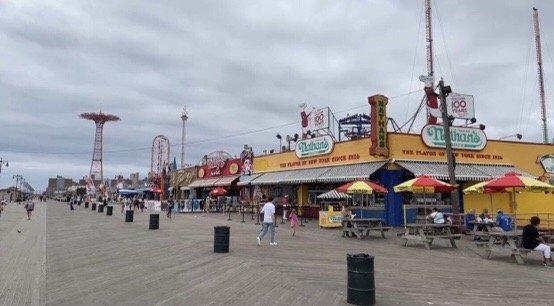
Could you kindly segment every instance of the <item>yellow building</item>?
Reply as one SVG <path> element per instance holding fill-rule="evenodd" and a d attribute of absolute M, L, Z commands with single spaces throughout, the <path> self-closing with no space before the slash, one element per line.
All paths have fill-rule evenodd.
<path fill-rule="evenodd" d="M 385 217 L 390 225 L 400 225 L 402 221 L 402 196 L 394 193 L 392 187 L 414 175 L 428 174 L 439 179 L 448 180 L 448 174 L 444 149 L 429 147 L 429 140 L 417 134 L 389 133 L 385 136 L 388 149 L 388 157 L 369 153 L 373 139 L 365 138 L 331 144 L 331 149 L 315 156 L 304 157 L 293 151 L 257 156 L 253 159 L 255 178 L 250 178 L 248 183 L 260 187 L 265 193 L 271 189 L 280 188 L 295 196 L 297 203 L 304 205 L 311 203 L 318 192 L 325 191 L 318 189 L 333 188 L 345 182 L 360 178 L 376 180 L 391 191 L 386 195 L 387 209 Z M 461 189 L 477 182 L 497 177 L 512 171 L 535 177 L 550 178 L 540 161 L 542 157 L 554 155 L 554 145 L 480 139 L 480 146 L 471 150 L 454 149 L 456 164 L 456 177 Z M 503 209 L 507 212 L 521 214 L 554 213 L 554 194 L 534 194 L 522 193 L 517 195 L 517 208 L 511 207 L 508 194 L 486 195 L 479 194 L 463 195 L 462 208 L 466 212 L 472 209 L 480 211 L 484 208 L 491 210 Z"/>

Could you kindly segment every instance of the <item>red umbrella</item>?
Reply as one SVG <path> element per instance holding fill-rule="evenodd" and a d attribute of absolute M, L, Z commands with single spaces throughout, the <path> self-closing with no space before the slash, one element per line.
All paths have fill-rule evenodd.
<path fill-rule="evenodd" d="M 210 191 L 210 196 L 218 197 L 219 196 L 223 196 L 227 194 L 227 190 L 221 187 L 218 187 Z"/>
<path fill-rule="evenodd" d="M 510 172 L 502 176 L 484 183 L 482 183 L 481 189 L 486 192 L 522 191 L 541 192 L 545 191 L 546 192 L 554 190 L 553 186 L 547 183 L 537 180 L 533 178 L 523 176 L 520 174 L 514 172 Z"/>

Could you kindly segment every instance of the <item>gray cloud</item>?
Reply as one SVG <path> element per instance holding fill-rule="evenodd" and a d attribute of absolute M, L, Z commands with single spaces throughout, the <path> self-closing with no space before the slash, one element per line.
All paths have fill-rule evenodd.
<path fill-rule="evenodd" d="M 303 101 L 315 106 L 330 106 L 335 112 L 360 107 L 348 113 L 367 111 L 367 96 L 380 93 L 393 97 L 421 88 L 417 77 L 426 72 L 422 1 L 297 1 L 275 2 L 243 1 L 5 1 L 0 4 L 0 57 L 2 61 L 0 77 L 0 97 L 2 104 L 0 115 L 0 155 L 12 162 L 0 177 L 0 186 L 9 185 L 12 174 L 21 173 L 36 187 L 44 188 L 47 177 L 60 174 L 81 178 L 89 169 L 94 125 L 78 118 L 80 112 L 100 110 L 120 115 L 122 122 L 107 124 L 105 132 L 105 172 L 107 177 L 137 171 L 146 172 L 149 165 L 149 147 L 154 136 L 165 133 L 174 145 L 180 141 L 180 110 L 186 104 L 190 112 L 188 160 L 196 163 L 206 152 L 223 149 L 237 155 L 245 142 L 253 145 L 256 151 L 277 147 L 275 133 L 295 133 L 299 127 L 292 126 L 236 137 L 220 137 L 296 121 L 297 104 Z M 554 3 L 547 1 L 446 1 L 434 1 L 436 76 L 442 76 L 458 92 L 475 94 L 478 119 L 487 125 L 487 134 L 493 138 L 522 131 L 526 141 L 539 141 L 538 104 L 530 8 L 535 4 L 541 11 L 547 96 L 550 125 L 552 131 L 552 86 L 554 39 Z M 403 123 L 417 107 L 421 92 L 391 99 L 389 115 Z M 171 150 L 177 156 L 180 148 L 175 145 Z"/>

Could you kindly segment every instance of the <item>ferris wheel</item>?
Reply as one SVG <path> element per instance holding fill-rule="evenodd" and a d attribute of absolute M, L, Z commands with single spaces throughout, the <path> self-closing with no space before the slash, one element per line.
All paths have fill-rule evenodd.
<path fill-rule="evenodd" d="M 158 135 L 153 139 L 151 157 L 151 173 L 155 175 L 161 175 L 163 169 L 169 165 L 170 151 L 170 144 L 169 140 L 166 136 L 162 135 Z"/>

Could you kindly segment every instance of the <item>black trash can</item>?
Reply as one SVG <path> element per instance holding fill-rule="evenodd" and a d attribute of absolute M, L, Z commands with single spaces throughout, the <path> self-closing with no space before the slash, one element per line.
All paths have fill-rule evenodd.
<path fill-rule="evenodd" d="M 104 205 L 99 205 L 98 208 L 98 213 L 103 213 L 104 211 Z"/>
<path fill-rule="evenodd" d="M 150 214 L 149 217 L 149 229 L 152 230 L 159 229 L 159 214 Z"/>
<path fill-rule="evenodd" d="M 85 208 L 89 208 L 89 204 L 87 201 L 84 206 Z"/>
<path fill-rule="evenodd" d="M 92 211 L 96 210 L 96 203 L 92 203 L 91 211 L 92 209 Z"/>
<path fill-rule="evenodd" d="M 217 226 L 215 227 L 214 228 L 214 252 L 217 253 L 228 253 L 229 251 L 229 245 L 230 227 L 226 226 Z"/>
<path fill-rule="evenodd" d="M 376 301 L 375 298 L 374 264 L 374 257 L 370 255 L 361 253 L 362 254 L 347 254 L 347 268 L 348 272 L 347 283 L 347 302 L 356 305 L 374 305 Z"/>
<path fill-rule="evenodd" d="M 113 215 L 113 206 L 107 206 L 106 209 L 106 215 L 109 216 Z"/>
<path fill-rule="evenodd" d="M 134 211 L 132 210 L 127 210 L 125 214 L 125 222 L 133 222 L 133 215 Z"/>

